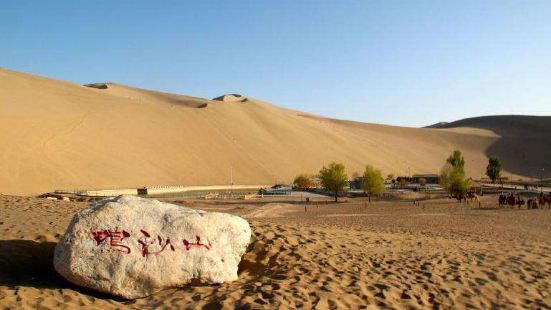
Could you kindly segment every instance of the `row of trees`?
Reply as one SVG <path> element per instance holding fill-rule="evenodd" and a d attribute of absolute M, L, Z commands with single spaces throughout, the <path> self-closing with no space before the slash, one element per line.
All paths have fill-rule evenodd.
<path fill-rule="evenodd" d="M 321 185 L 324 189 L 334 194 L 335 201 L 338 201 L 338 194 L 348 186 L 348 176 L 345 170 L 345 166 L 340 163 L 332 162 L 327 166 L 323 166 L 318 175 Z M 367 165 L 364 172 L 362 187 L 371 202 L 371 196 L 376 196 L 382 194 L 385 188 L 384 181 L 381 171 L 369 165 Z M 301 174 L 295 178 L 294 183 L 298 188 L 304 190 L 312 187 L 312 176 Z"/>
<path fill-rule="evenodd" d="M 440 173 L 440 184 L 452 195 L 464 194 L 472 188 L 472 181 L 466 177 L 465 170 L 465 162 L 464 158 L 459 150 L 455 150 L 447 159 L 445 164 Z M 332 162 L 327 166 L 323 166 L 318 175 L 322 187 L 326 190 L 334 194 L 335 201 L 338 201 L 338 194 L 348 186 L 348 176 L 345 170 L 345 166 L 340 163 Z M 377 196 L 382 194 L 385 189 L 384 179 L 380 170 L 373 167 L 374 166 L 366 165 L 363 176 L 362 188 L 368 196 L 371 202 L 371 196 Z M 486 173 L 493 182 L 499 178 L 502 166 L 500 161 L 497 157 L 491 156 L 489 160 Z M 295 186 L 301 190 L 306 190 L 313 187 L 313 176 L 305 174 L 301 174 L 295 178 L 294 182 Z M 423 185 L 427 182 L 425 178 L 418 181 Z M 388 175 L 387 179 L 393 179 L 394 175 Z"/>

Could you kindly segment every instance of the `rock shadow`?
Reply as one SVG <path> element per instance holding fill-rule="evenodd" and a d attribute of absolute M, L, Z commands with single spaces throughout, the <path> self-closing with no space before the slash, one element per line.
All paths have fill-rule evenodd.
<path fill-rule="evenodd" d="M 70 289 L 86 295 L 101 299 L 111 299 L 117 301 L 126 301 L 123 299 L 119 299 L 109 295 L 97 292 L 91 289 L 81 287 L 73 284 L 65 279 L 57 273 L 53 265 L 53 258 L 56 242 L 37 242 L 30 240 L 0 240 L 0 286 L 5 286 L 10 288 L 21 287 L 31 287 L 39 289 Z"/>

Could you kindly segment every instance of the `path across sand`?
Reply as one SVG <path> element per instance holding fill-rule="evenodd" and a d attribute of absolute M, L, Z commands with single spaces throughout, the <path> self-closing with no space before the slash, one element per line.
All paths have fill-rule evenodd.
<path fill-rule="evenodd" d="M 245 218 L 266 218 L 283 217 L 287 213 L 295 211 L 299 209 L 299 207 L 291 204 L 285 203 L 268 203 L 243 216 Z"/>

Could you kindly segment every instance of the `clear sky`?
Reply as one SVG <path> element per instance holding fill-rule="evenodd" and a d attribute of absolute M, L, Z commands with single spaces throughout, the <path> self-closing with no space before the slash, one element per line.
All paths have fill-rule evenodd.
<path fill-rule="evenodd" d="M 447 1 L 187 1 L 2 1 L 0 8 L 0 67 L 83 83 L 110 81 L 141 87 L 210 98 L 226 93 L 238 93 L 258 98 L 286 107 L 337 118 L 409 126 L 420 126 L 472 116 L 499 114 L 551 115 L 551 1 Z"/>

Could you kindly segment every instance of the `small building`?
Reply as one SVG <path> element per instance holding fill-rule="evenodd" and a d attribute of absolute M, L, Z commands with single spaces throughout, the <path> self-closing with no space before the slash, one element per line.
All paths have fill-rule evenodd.
<path fill-rule="evenodd" d="M 276 184 L 270 188 L 263 188 L 259 190 L 259 194 L 266 195 L 287 195 L 291 194 L 292 190 L 293 189 L 291 185 L 280 184 Z"/>
<path fill-rule="evenodd" d="M 420 183 L 421 178 L 426 180 L 426 184 L 439 184 L 439 175 L 437 174 L 414 174 L 411 178 L 411 182 L 414 183 Z"/>
<path fill-rule="evenodd" d="M 362 176 L 358 176 L 360 177 L 355 177 L 354 179 L 349 181 L 349 186 L 350 190 L 361 190 L 363 187 L 363 181 L 364 177 Z"/>

